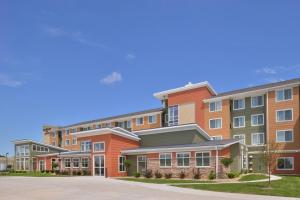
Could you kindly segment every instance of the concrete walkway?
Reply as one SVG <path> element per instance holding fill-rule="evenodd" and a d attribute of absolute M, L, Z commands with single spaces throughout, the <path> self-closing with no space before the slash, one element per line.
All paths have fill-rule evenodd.
<path fill-rule="evenodd" d="M 134 200 L 197 200 L 201 199 L 218 200 L 247 200 L 260 199 L 271 200 L 298 199 L 294 198 L 277 197 L 254 195 L 240 194 L 206 191 L 184 188 L 180 188 L 166 185 L 142 183 L 95 177 L 0 177 L 0 200 L 70 200 Z"/>

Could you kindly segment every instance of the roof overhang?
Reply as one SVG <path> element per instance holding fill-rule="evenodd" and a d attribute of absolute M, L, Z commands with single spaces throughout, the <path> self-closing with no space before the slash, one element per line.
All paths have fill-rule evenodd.
<path fill-rule="evenodd" d="M 77 132 L 72 134 L 77 137 L 77 138 L 91 136 L 99 135 L 112 134 L 116 135 L 129 139 L 137 141 L 141 140 L 140 139 L 136 134 L 132 133 L 121 128 L 117 129 L 111 128 L 100 128 L 102 129 L 97 129 L 85 131 Z M 120 131 L 121 130 L 123 131 Z"/>
<path fill-rule="evenodd" d="M 218 96 L 203 100 L 204 103 L 217 101 L 227 99 L 234 99 L 243 98 L 251 96 L 255 96 L 262 95 L 270 91 L 274 90 L 278 90 L 284 88 L 299 86 L 300 82 L 296 82 L 296 83 L 285 84 L 271 87 L 260 89 L 250 90 L 252 91 L 239 92 L 232 94 L 222 96 Z"/>
<path fill-rule="evenodd" d="M 47 144 L 46 144 L 32 140 L 27 139 L 23 139 L 19 140 L 18 139 L 11 141 L 15 144 L 23 144 L 32 143 L 44 146 L 55 149 L 63 151 L 69 151 L 69 150 L 55 146 Z"/>
<path fill-rule="evenodd" d="M 194 89 L 203 87 L 207 87 L 208 89 L 213 95 L 217 95 L 217 92 L 216 92 L 208 81 L 203 81 L 205 82 L 196 83 L 194 84 L 190 83 L 182 87 L 180 87 L 173 89 L 168 90 L 160 92 L 154 93 L 153 96 L 160 100 L 167 99 L 168 99 L 168 95 L 175 93 L 181 92 Z"/>
<path fill-rule="evenodd" d="M 195 130 L 205 138 L 208 140 L 211 140 L 211 138 L 201 127 L 196 124 L 185 124 L 187 125 L 182 125 L 166 127 L 151 129 L 144 130 L 133 132 L 137 135 L 144 135 L 157 134 L 173 132 L 183 131 L 190 130 Z"/>

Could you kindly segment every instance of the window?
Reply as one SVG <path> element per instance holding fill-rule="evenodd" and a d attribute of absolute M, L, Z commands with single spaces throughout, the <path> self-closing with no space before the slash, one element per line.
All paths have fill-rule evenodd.
<path fill-rule="evenodd" d="M 100 129 L 101 128 L 101 124 L 97 124 L 96 127 L 96 129 Z"/>
<path fill-rule="evenodd" d="M 119 156 L 119 172 L 124 172 L 125 170 L 125 156 Z"/>
<path fill-rule="evenodd" d="M 284 89 L 280 90 L 277 90 L 276 93 L 276 100 L 277 102 L 291 100 L 292 98 L 292 89 Z"/>
<path fill-rule="evenodd" d="M 190 158 L 190 154 L 188 153 L 177 153 L 177 166 L 180 167 L 188 167 L 189 165 Z"/>
<path fill-rule="evenodd" d="M 93 151 L 96 152 L 104 152 L 105 151 L 104 142 L 96 142 L 98 143 L 94 143 L 94 147 Z"/>
<path fill-rule="evenodd" d="M 292 109 L 289 109 L 285 110 L 280 110 L 276 111 L 277 115 L 276 113 L 277 117 L 276 115 L 277 119 L 276 117 L 277 122 L 290 121 L 292 120 L 292 114 L 293 116 L 292 112 Z"/>
<path fill-rule="evenodd" d="M 294 158 L 292 157 L 281 157 L 277 159 L 277 170 L 293 170 L 294 168 Z"/>
<path fill-rule="evenodd" d="M 196 166 L 199 167 L 209 167 L 210 165 L 210 152 L 198 152 L 195 154 L 196 160 Z"/>
<path fill-rule="evenodd" d="M 126 124 L 127 129 L 128 128 L 131 128 L 131 120 L 128 120 Z"/>
<path fill-rule="evenodd" d="M 137 156 L 137 171 L 141 173 L 145 173 L 147 169 L 147 157 L 145 156 Z"/>
<path fill-rule="evenodd" d="M 16 146 L 16 156 L 29 156 L 29 145 L 22 145 L 20 146 Z"/>
<path fill-rule="evenodd" d="M 49 152 L 49 148 L 45 147 L 44 151 L 45 149 L 45 152 Z"/>
<path fill-rule="evenodd" d="M 73 128 L 72 131 L 72 133 L 75 133 L 76 132 L 76 128 Z"/>
<path fill-rule="evenodd" d="M 212 140 L 222 140 L 222 136 L 211 136 Z"/>
<path fill-rule="evenodd" d="M 233 120 L 233 126 L 234 128 L 238 128 L 245 127 L 245 116 L 237 116 L 239 117 L 234 117 Z"/>
<path fill-rule="evenodd" d="M 37 146 L 37 151 L 40 152 L 41 150 L 41 146 Z"/>
<path fill-rule="evenodd" d="M 264 125 L 264 114 L 258 114 L 254 115 L 251 115 L 251 126 L 257 126 Z"/>
<path fill-rule="evenodd" d="M 142 117 L 138 117 L 140 118 L 136 118 L 136 125 L 139 125 L 137 126 L 142 125 L 144 124 L 144 118 Z"/>
<path fill-rule="evenodd" d="M 32 150 L 35 151 L 36 151 L 36 145 L 32 145 Z"/>
<path fill-rule="evenodd" d="M 209 105 L 209 111 L 212 112 L 221 111 L 222 109 L 222 102 L 220 101 L 216 101 L 214 102 L 210 102 Z"/>
<path fill-rule="evenodd" d="M 53 131 L 51 134 L 53 138 L 56 137 L 56 133 Z"/>
<path fill-rule="evenodd" d="M 65 131 L 66 135 L 69 135 L 70 131 L 71 130 L 67 129 Z"/>
<path fill-rule="evenodd" d="M 234 135 L 233 138 L 236 139 L 240 140 L 243 144 L 246 144 L 245 139 L 245 134 L 240 134 L 238 135 Z"/>
<path fill-rule="evenodd" d="M 71 159 L 69 158 L 65 158 L 64 160 L 64 164 L 65 168 L 70 168 L 71 166 Z"/>
<path fill-rule="evenodd" d="M 73 138 L 72 141 L 72 145 L 76 145 L 77 143 L 77 138 Z"/>
<path fill-rule="evenodd" d="M 25 171 L 23 170 L 28 171 L 29 169 L 29 158 L 16 158 L 16 170 L 21 171 Z"/>
<path fill-rule="evenodd" d="M 45 149 L 42 145 L 41 147 L 41 152 L 44 152 L 45 150 Z"/>
<path fill-rule="evenodd" d="M 173 105 L 175 106 L 170 106 L 168 109 L 168 125 L 170 126 L 174 126 L 178 125 L 178 105 Z"/>
<path fill-rule="evenodd" d="M 293 140 L 293 131 L 291 130 L 279 130 L 277 131 L 276 132 L 276 142 L 292 142 Z"/>
<path fill-rule="evenodd" d="M 156 119 L 157 121 L 156 116 L 157 115 L 152 115 L 148 117 L 149 123 L 150 124 L 156 123 Z"/>
<path fill-rule="evenodd" d="M 212 129 L 217 129 L 222 128 L 222 119 L 220 118 L 216 119 L 210 119 L 209 122 L 209 128 Z"/>
<path fill-rule="evenodd" d="M 252 145 L 263 145 L 264 143 L 264 133 L 253 133 L 252 136 Z"/>
<path fill-rule="evenodd" d="M 89 159 L 87 158 L 82 158 L 81 160 L 81 164 L 82 168 L 88 168 Z"/>
<path fill-rule="evenodd" d="M 159 158 L 160 160 L 160 167 L 170 167 L 171 165 L 171 153 L 162 153 Z"/>
<path fill-rule="evenodd" d="M 233 100 L 233 110 L 238 110 L 246 108 L 245 107 L 245 99 L 235 99 L 237 100 Z"/>
<path fill-rule="evenodd" d="M 45 160 L 39 160 L 39 169 L 40 171 L 44 171 L 45 169 Z"/>
<path fill-rule="evenodd" d="M 66 141 L 65 139 L 65 144 L 66 146 L 70 145 L 70 140 L 68 138 Z"/>
<path fill-rule="evenodd" d="M 81 144 L 81 151 L 82 151 L 86 152 L 91 150 L 91 142 L 89 141 L 82 141 Z"/>
<path fill-rule="evenodd" d="M 262 96 L 254 96 L 256 97 L 251 97 L 251 106 L 252 108 L 259 107 L 264 105 L 264 97 Z"/>
<path fill-rule="evenodd" d="M 73 158 L 72 161 L 74 169 L 75 168 L 79 168 L 79 158 Z"/>

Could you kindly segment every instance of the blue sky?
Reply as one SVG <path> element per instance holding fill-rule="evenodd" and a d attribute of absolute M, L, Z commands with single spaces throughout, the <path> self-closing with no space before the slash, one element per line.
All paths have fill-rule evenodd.
<path fill-rule="evenodd" d="M 209 81 L 214 87 L 219 92 L 291 78 L 300 77 L 300 22 L 299 1 L 181 1 L 174 0 L 124 1 L 73 1 L 69 0 L 33 1 L 0 0 L 0 154 L 14 150 L 10 140 L 17 138 L 26 138 L 42 140 L 42 124 L 64 125 L 81 121 L 159 107 L 161 103 L 152 97 L 152 93 L 184 85 L 189 81 L 194 82 Z"/>

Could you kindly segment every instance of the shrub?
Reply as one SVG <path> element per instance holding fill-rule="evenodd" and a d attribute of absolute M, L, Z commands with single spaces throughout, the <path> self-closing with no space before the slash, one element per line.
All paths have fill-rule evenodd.
<path fill-rule="evenodd" d="M 152 178 L 153 177 L 152 170 L 147 170 L 144 175 L 146 179 L 147 178 Z"/>
<path fill-rule="evenodd" d="M 128 171 L 131 165 L 131 161 L 129 160 L 125 160 L 124 163 L 127 174 L 128 172 Z"/>
<path fill-rule="evenodd" d="M 41 169 L 41 173 L 44 173 L 46 171 L 42 170 Z M 22 172 L 21 171 L 21 173 L 22 173 Z"/>
<path fill-rule="evenodd" d="M 75 175 L 81 176 L 82 174 L 82 172 L 81 171 L 77 171 L 77 174 Z"/>
<path fill-rule="evenodd" d="M 248 170 L 246 169 L 242 169 L 241 172 L 241 174 L 247 174 L 248 172 Z"/>
<path fill-rule="evenodd" d="M 89 175 L 89 171 L 87 170 L 83 170 L 82 173 L 82 175 L 86 176 Z"/>
<path fill-rule="evenodd" d="M 240 174 L 241 173 L 235 172 L 230 172 L 228 173 L 227 174 L 228 178 L 230 178 L 230 179 L 238 177 Z"/>
<path fill-rule="evenodd" d="M 194 174 L 193 178 L 196 179 L 200 179 L 201 177 L 200 170 L 198 167 L 196 171 L 194 169 Z"/>
<path fill-rule="evenodd" d="M 212 180 L 216 178 L 216 175 L 214 171 L 210 171 L 209 176 L 208 175 L 209 180 Z"/>
<path fill-rule="evenodd" d="M 184 179 L 186 177 L 186 173 L 183 171 L 181 171 L 179 175 L 180 179 Z"/>
<path fill-rule="evenodd" d="M 221 162 L 227 169 L 230 165 L 231 163 L 232 165 L 233 159 L 231 158 L 223 158 L 222 160 L 221 158 Z"/>
<path fill-rule="evenodd" d="M 164 176 L 167 180 L 168 179 L 172 178 L 172 173 L 171 172 L 169 173 L 165 173 Z"/>
<path fill-rule="evenodd" d="M 162 174 L 157 170 L 155 173 L 155 178 L 162 178 Z"/>
<path fill-rule="evenodd" d="M 64 175 L 69 175 L 69 172 L 65 170 L 64 171 L 63 170 L 61 174 Z"/>
<path fill-rule="evenodd" d="M 47 173 L 51 172 L 49 170 L 45 170 L 46 174 Z"/>
<path fill-rule="evenodd" d="M 142 175 L 138 172 L 135 172 L 134 175 L 135 178 L 138 178 Z"/>
<path fill-rule="evenodd" d="M 61 173 L 60 170 L 55 170 L 55 174 L 58 175 L 62 174 Z"/>

